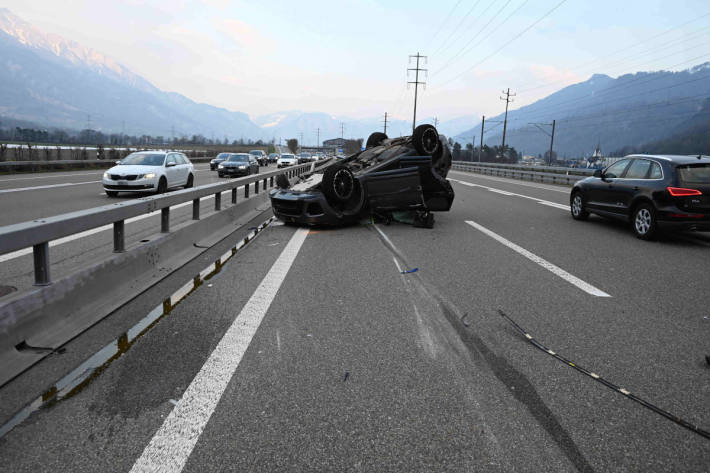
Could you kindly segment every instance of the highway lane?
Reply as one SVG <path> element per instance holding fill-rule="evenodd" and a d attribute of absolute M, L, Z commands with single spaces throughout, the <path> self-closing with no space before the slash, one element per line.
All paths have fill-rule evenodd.
<path fill-rule="evenodd" d="M 550 189 L 455 174 L 457 198 L 451 212 L 438 215 L 434 230 L 395 224 L 312 231 L 308 234 L 202 432 L 188 455 L 185 471 L 379 470 L 383 471 L 705 471 L 710 459 L 708 441 L 645 409 L 533 348 L 496 313 L 502 309 L 549 347 L 668 410 L 706 427 L 710 426 L 707 367 L 702 366 L 709 330 L 701 277 L 707 250 L 703 237 L 672 237 L 653 243 L 639 241 L 623 226 L 593 218 L 588 222 L 574 222 L 565 209 L 567 194 Z M 54 471 L 130 471 L 178 402 L 247 302 L 265 296 L 257 288 L 297 230 L 278 225 L 265 232 L 216 278 L 191 296 L 77 396 L 38 413 L 0 441 L 0 456 L 13 471 L 35 471 L 51 465 Z M 470 220 L 612 296 L 595 297 L 466 222 Z M 180 440 L 168 434 L 170 453 Z M 398 271 L 416 267 L 419 272 L 403 275 Z M 684 269 L 666 277 L 669 267 Z M 191 420 L 198 412 L 186 410 Z"/>

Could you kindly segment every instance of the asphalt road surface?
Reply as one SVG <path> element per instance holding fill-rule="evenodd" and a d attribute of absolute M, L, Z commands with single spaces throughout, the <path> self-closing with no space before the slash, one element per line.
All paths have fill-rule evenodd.
<path fill-rule="evenodd" d="M 708 234 L 682 234 L 651 242 L 638 241 L 626 226 L 596 217 L 580 223 L 569 216 L 567 188 L 451 172 L 457 197 L 451 212 L 438 214 L 434 229 L 366 224 L 332 230 L 272 225 L 233 258 L 216 277 L 196 290 L 77 394 L 39 411 L 0 440 L 1 468 L 11 472 L 166 471 L 521 471 L 645 471 L 706 472 L 710 463 L 710 441 L 644 407 L 532 346 L 498 311 L 502 311 L 552 351 L 693 424 L 710 429 L 710 371 L 703 358 L 710 350 L 710 316 L 707 293 Z M 149 308 L 166 296 L 152 293 L 141 305 Z M 139 316 L 121 310 L 115 317 Z"/>

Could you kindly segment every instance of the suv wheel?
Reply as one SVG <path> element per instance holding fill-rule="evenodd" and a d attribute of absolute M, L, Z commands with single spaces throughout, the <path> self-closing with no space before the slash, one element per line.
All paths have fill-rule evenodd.
<path fill-rule="evenodd" d="M 642 204 L 635 208 L 632 217 L 632 226 L 635 233 L 638 238 L 646 240 L 651 240 L 657 235 L 657 225 L 655 213 L 655 209 L 649 204 Z"/>
<path fill-rule="evenodd" d="M 584 205 L 584 201 L 581 192 L 577 191 L 573 193 L 570 204 L 570 208 L 572 216 L 575 220 L 586 220 L 589 216 L 589 212 L 585 209 Z"/>

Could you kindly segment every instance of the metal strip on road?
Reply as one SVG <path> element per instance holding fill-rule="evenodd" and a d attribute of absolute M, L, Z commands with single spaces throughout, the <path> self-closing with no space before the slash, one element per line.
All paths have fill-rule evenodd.
<path fill-rule="evenodd" d="M 308 229 L 300 228 L 296 232 L 203 366 L 174 408 L 131 469 L 131 473 L 164 472 L 178 473 L 183 469 L 198 440 L 207 424 L 257 330 L 283 282 L 308 234 Z"/>
<path fill-rule="evenodd" d="M 589 284 L 555 265 L 508 240 L 494 232 L 484 227 L 473 221 L 467 220 L 466 223 L 532 261 L 575 286 L 591 295 L 599 297 L 612 297 L 609 294 Z"/>

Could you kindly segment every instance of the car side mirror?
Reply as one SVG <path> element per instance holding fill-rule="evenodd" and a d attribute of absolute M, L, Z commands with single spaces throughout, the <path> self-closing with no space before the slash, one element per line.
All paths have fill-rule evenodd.
<path fill-rule="evenodd" d="M 176 166 L 176 163 L 174 162 L 169 162 L 167 163 L 166 163 L 165 167 L 172 167 Z"/>
<path fill-rule="evenodd" d="M 596 169 L 593 174 L 593 177 L 600 178 L 604 177 L 603 176 L 602 170 L 598 169 Z"/>

